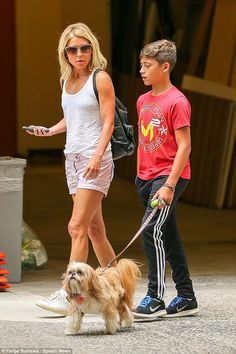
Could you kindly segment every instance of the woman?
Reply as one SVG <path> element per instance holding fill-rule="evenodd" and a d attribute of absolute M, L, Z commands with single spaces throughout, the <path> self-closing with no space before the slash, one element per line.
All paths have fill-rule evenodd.
<path fill-rule="evenodd" d="M 113 250 L 107 238 L 102 212 L 102 200 L 107 194 L 113 175 L 114 166 L 112 158 L 110 141 L 114 126 L 114 111 L 115 97 L 113 85 L 110 77 L 104 70 L 99 71 L 96 77 L 96 82 L 99 98 L 99 105 L 93 89 L 93 74 L 96 69 L 105 69 L 107 62 L 100 50 L 98 41 L 89 28 L 84 23 L 78 23 L 66 27 L 59 40 L 58 53 L 61 71 L 62 103 L 64 118 L 55 125 L 48 129 L 40 126 L 30 126 L 31 130 L 30 134 L 44 137 L 66 132 L 66 143 L 64 152 L 66 158 L 65 165 L 68 188 L 73 200 L 73 206 L 72 215 L 68 225 L 68 230 L 72 240 L 71 247 L 70 261 L 87 262 L 90 238 L 95 253 L 99 262 L 102 267 L 106 266 L 115 255 Z M 66 315 L 68 305 L 65 291 L 61 289 L 46 299 L 38 301 L 37 305 L 51 311 Z"/>

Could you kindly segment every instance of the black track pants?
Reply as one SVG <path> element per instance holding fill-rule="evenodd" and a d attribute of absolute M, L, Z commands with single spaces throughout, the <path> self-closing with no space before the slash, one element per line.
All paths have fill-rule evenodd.
<path fill-rule="evenodd" d="M 143 248 L 148 260 L 148 294 L 163 299 L 165 288 L 165 264 L 168 260 L 172 270 L 172 278 L 175 283 L 178 295 L 181 296 L 191 298 L 195 298 L 188 268 L 187 261 L 184 250 L 177 227 L 176 220 L 176 204 L 178 200 L 188 183 L 188 180 L 180 178 L 176 186 L 174 198 L 171 205 L 158 210 L 151 221 L 146 227 L 142 233 L 142 240 Z M 158 189 L 165 183 L 167 176 L 163 176 L 147 181 L 136 177 L 136 185 L 138 193 L 145 208 L 145 213 L 142 222 L 144 222 L 153 210 L 150 206 L 151 199 Z"/>

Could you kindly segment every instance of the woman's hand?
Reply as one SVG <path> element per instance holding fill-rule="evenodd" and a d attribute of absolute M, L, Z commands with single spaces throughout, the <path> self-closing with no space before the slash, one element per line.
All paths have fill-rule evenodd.
<path fill-rule="evenodd" d="M 29 129 L 25 129 L 28 134 L 36 136 L 51 136 L 52 134 L 51 129 L 41 126 L 30 125 L 30 126 L 26 127 Z"/>
<path fill-rule="evenodd" d="M 94 155 L 88 162 L 84 172 L 83 177 L 86 179 L 94 179 L 98 176 L 100 169 L 102 157 L 97 155 Z"/>

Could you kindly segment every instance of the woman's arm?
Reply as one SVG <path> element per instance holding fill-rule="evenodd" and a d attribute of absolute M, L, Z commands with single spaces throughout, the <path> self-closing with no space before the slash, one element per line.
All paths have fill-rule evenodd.
<path fill-rule="evenodd" d="M 115 97 L 114 88 L 110 77 L 105 71 L 100 71 L 96 77 L 96 84 L 98 92 L 99 101 L 101 118 L 103 123 L 102 133 L 96 150 L 94 155 L 100 156 L 102 157 L 104 153 L 111 138 L 114 128 L 114 121 L 115 101 Z"/>
<path fill-rule="evenodd" d="M 115 101 L 115 97 L 114 88 L 110 77 L 105 71 L 99 71 L 96 77 L 96 84 L 98 92 L 99 101 L 101 118 L 103 123 L 102 133 L 97 147 L 95 152 L 93 156 L 90 160 L 86 168 L 84 173 L 84 177 L 88 178 L 92 178 L 96 177 L 99 172 L 101 160 L 104 153 L 111 138 L 114 128 L 114 121 Z"/>
<path fill-rule="evenodd" d="M 25 130 L 31 135 L 33 135 L 41 137 L 44 136 L 42 137 L 52 136 L 57 134 L 62 133 L 66 131 L 66 127 L 65 120 L 64 118 L 56 124 L 54 126 L 50 127 L 48 131 L 45 130 L 45 128 L 48 129 L 48 128 L 40 126 L 32 125 L 28 126 L 33 129 L 33 131 L 29 131 Z"/>
<path fill-rule="evenodd" d="M 54 135 L 62 133 L 66 131 L 66 125 L 64 117 L 63 119 L 56 124 L 50 128 L 49 129 L 50 134 L 51 132 L 51 136 Z"/>

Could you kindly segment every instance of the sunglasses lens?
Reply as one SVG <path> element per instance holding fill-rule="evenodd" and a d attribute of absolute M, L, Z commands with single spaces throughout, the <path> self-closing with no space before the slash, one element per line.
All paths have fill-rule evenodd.
<path fill-rule="evenodd" d="M 87 44 L 89 45 L 84 45 L 80 47 L 79 48 L 82 53 L 88 53 L 90 51 L 91 47 L 91 45 Z"/>
<path fill-rule="evenodd" d="M 89 44 L 85 45 L 83 45 L 79 47 L 66 47 L 65 49 L 66 53 L 72 55 L 76 55 L 78 51 L 78 50 L 82 53 L 89 53 L 90 49 L 91 49 L 91 45 Z"/>
<path fill-rule="evenodd" d="M 77 47 L 66 47 L 65 49 L 66 53 L 72 55 L 76 55 L 77 53 L 77 49 L 78 51 Z"/>

